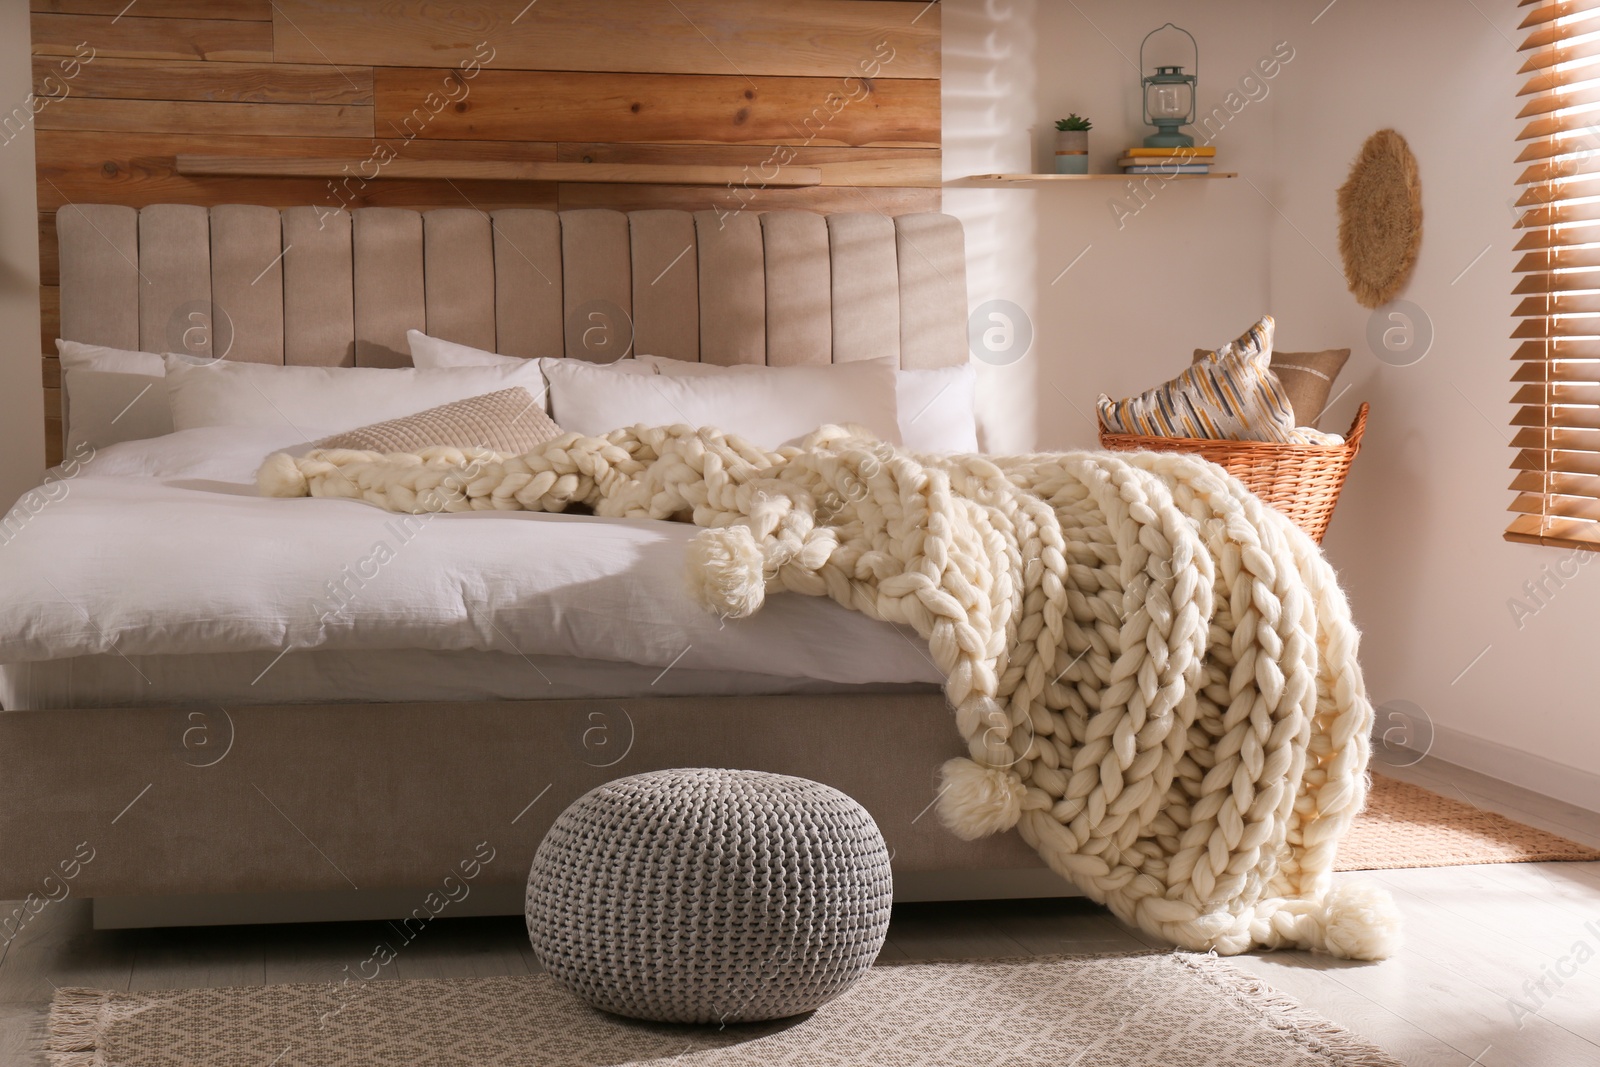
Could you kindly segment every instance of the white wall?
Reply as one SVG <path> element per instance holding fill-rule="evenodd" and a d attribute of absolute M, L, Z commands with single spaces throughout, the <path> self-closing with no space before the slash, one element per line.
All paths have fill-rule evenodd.
<path fill-rule="evenodd" d="M 9 509 L 18 496 L 37 483 L 44 466 L 42 396 L 39 343 L 37 206 L 34 150 L 31 126 L 26 133 L 0 145 L 0 456 L 0 514 Z M 0 4 L 0 118 L 21 107 L 33 87 L 28 4 L 19 3 Z"/>
<path fill-rule="evenodd" d="M 1518 630 L 1506 602 L 1564 553 L 1502 541 L 1508 503 L 1513 219 L 1517 12 L 1510 3 L 1222 0 L 1204 5 L 1103 0 L 945 0 L 945 175 L 1048 168 L 1051 123 L 1071 110 L 1093 118 L 1091 170 L 1112 171 L 1117 151 L 1143 135 L 1135 61 L 1141 35 L 1171 19 L 1199 38 L 1201 111 L 1222 102 L 1256 63 L 1285 41 L 1294 55 L 1216 137 L 1219 169 L 1240 172 L 1235 180 L 1172 184 L 1120 230 L 1106 204 L 1120 182 L 997 190 L 946 187 L 945 208 L 966 220 L 971 246 L 971 304 L 1001 296 L 1026 308 L 1036 328 L 1034 349 L 1015 365 L 980 368 L 985 441 L 994 451 L 1091 446 L 1094 396 L 1135 392 L 1176 373 L 1193 347 L 1228 340 L 1270 309 L 1286 349 L 1352 348 L 1340 386 L 1352 386 L 1321 425 L 1342 431 L 1362 399 L 1373 404 L 1372 428 L 1326 543 L 1364 630 L 1363 661 L 1374 702 L 1410 701 L 1427 721 L 1387 721 L 1440 755 L 1572 800 L 1600 807 L 1600 566 L 1585 568 Z M 1367 344 L 1369 314 L 1347 292 L 1339 266 L 1334 192 L 1366 136 L 1388 125 L 1406 135 L 1420 161 L 1426 221 L 1421 257 L 1405 297 L 1424 309 L 1436 332 L 1427 358 L 1409 368 L 1382 364 Z M 1087 245 L 1089 252 L 1058 282 L 1051 281 Z"/>
<path fill-rule="evenodd" d="M 1508 522 L 1513 308 L 1515 137 L 1521 12 L 1508 2 L 1472 4 L 1341 0 L 1313 26 L 1296 29 L 1326 2 L 1284 4 L 1276 32 L 1303 38 L 1297 78 L 1283 84 L 1273 197 L 1285 218 L 1275 219 L 1270 249 L 1272 303 L 1291 347 L 1335 339 L 1356 349 L 1343 379 L 1355 385 L 1334 414 L 1346 418 L 1359 398 L 1373 404 L 1372 430 L 1327 541 L 1328 554 L 1340 568 L 1366 633 L 1362 657 L 1375 699 L 1412 701 L 1439 727 L 1435 753 L 1600 807 L 1600 777 L 1600 760 L 1600 566 L 1578 567 L 1567 552 L 1504 542 L 1500 535 Z M 1404 297 L 1420 308 L 1435 329 L 1433 347 L 1419 363 L 1399 368 L 1377 360 L 1365 341 L 1370 313 L 1356 305 L 1324 255 L 1338 262 L 1334 191 L 1365 136 L 1387 125 L 1403 133 L 1418 158 L 1423 187 L 1424 235 L 1419 262 Z M 1576 576 L 1519 628 L 1507 603 L 1557 562 Z M 1514 751 L 1492 753 L 1484 740 Z"/>
<path fill-rule="evenodd" d="M 1270 208 L 1257 190 L 1271 161 L 1271 115 L 1278 84 L 1295 75 L 1292 60 L 1268 86 L 1266 98 L 1247 105 L 1216 138 L 1219 169 L 1240 171 L 1251 180 L 1168 183 L 1120 227 L 1111 201 L 1140 205 L 1121 182 L 1089 182 L 995 189 L 946 186 L 944 209 L 963 218 L 969 234 L 970 304 L 1006 298 L 1026 310 L 1036 331 L 1029 357 L 1006 367 L 980 367 L 986 445 L 993 451 L 1091 446 L 1094 442 L 1093 402 L 1100 391 L 1120 395 L 1145 389 L 1187 362 L 1193 347 L 1231 341 L 1268 309 Z M 1124 3 L 1109 0 L 944 0 L 944 166 L 947 182 L 975 173 L 1051 170 L 1055 120 L 1073 111 L 1091 118 L 1091 171 L 1113 171 L 1119 153 L 1151 131 L 1141 123 L 1137 55 L 1142 36 L 1169 19 L 1192 31 L 1200 43 L 1201 107 L 1215 106 L 1273 48 L 1268 0 L 1242 0 L 1228 4 Z M 1177 61 L 1193 69 L 1182 38 Z"/>

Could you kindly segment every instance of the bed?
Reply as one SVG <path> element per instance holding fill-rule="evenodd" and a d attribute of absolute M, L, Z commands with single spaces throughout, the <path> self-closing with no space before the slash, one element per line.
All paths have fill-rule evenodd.
<path fill-rule="evenodd" d="M 723 621 L 692 606 L 681 586 L 681 554 L 693 526 L 534 513 L 444 516 L 410 539 L 331 627 L 298 623 L 378 538 L 403 539 L 392 515 L 346 500 L 264 500 L 252 488 L 254 466 L 301 435 L 264 427 L 245 433 L 186 432 L 107 448 L 82 467 L 1 549 L 0 741 L 12 759 L 0 785 L 0 893 L 9 898 L 92 897 L 100 926 L 403 916 L 485 842 L 495 855 L 454 913 L 517 912 L 531 855 L 555 815 L 588 788 L 623 774 L 688 764 L 762 769 L 822 780 L 858 798 L 876 818 L 892 851 L 899 900 L 1068 893 L 1014 834 L 961 842 L 931 814 L 938 765 L 963 752 L 925 646 L 911 633 L 812 597 L 780 597 L 754 619 Z M 407 329 L 509 355 L 590 359 L 596 322 L 633 352 L 723 365 L 845 362 L 894 355 L 906 369 L 966 362 L 964 251 L 960 224 L 949 216 L 860 214 L 366 209 L 78 205 L 58 212 L 63 338 L 155 353 L 181 345 L 242 362 L 403 367 Z"/>

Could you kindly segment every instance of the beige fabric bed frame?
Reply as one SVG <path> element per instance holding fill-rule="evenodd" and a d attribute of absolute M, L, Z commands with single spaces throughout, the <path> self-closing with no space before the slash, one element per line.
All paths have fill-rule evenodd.
<path fill-rule="evenodd" d="M 103 925 L 407 915 L 486 840 L 496 853 L 454 914 L 517 909 L 531 855 L 555 815 L 585 790 L 620 775 L 685 764 L 742 767 L 801 775 L 840 787 L 871 810 L 891 847 L 900 899 L 1057 893 L 1066 889 L 1013 834 L 970 844 L 948 834 L 932 811 L 938 764 L 964 750 L 941 694 L 852 693 L 848 695 L 207 708 L 17 711 L 0 712 L 0 898 L 94 897 Z M 62 337 L 119 348 L 200 352 L 265 363 L 406 366 L 406 328 L 513 355 L 606 358 L 632 333 L 632 352 L 719 363 L 833 363 L 896 353 L 905 367 L 938 367 L 967 360 L 963 231 L 951 216 L 647 211 L 435 210 L 153 206 L 140 210 L 94 204 L 59 211 Z M 85 842 L 94 860 L 71 865 Z"/>

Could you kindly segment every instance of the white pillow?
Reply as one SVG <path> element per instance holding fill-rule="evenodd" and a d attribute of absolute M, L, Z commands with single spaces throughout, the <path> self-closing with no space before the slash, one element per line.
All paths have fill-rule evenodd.
<path fill-rule="evenodd" d="M 140 440 L 171 434 L 175 429 L 162 377 L 104 371 L 63 369 L 63 415 L 67 452 L 76 454 L 86 446 L 98 449 L 122 442 Z"/>
<path fill-rule="evenodd" d="M 979 450 L 975 412 L 976 368 L 971 362 L 943 368 L 899 370 L 896 375 L 899 424 L 904 446 L 912 452 L 970 454 Z"/>
<path fill-rule="evenodd" d="M 894 445 L 899 443 L 893 367 L 874 361 L 827 367 L 769 367 L 766 374 L 707 374 L 690 376 L 618 374 L 609 368 L 573 359 L 543 360 L 551 392 L 552 416 L 564 429 L 592 436 L 636 424 L 710 426 L 741 436 L 768 450 L 798 440 L 824 424 L 860 424 Z"/>
<path fill-rule="evenodd" d="M 421 369 L 449 369 L 465 367 L 496 366 L 509 366 L 528 362 L 520 357 L 499 354 L 434 337 L 414 329 L 408 329 L 406 335 L 414 367 Z"/>
<path fill-rule="evenodd" d="M 450 402 L 518 386 L 541 398 L 546 388 L 537 360 L 518 360 L 519 365 L 436 370 L 263 365 L 222 360 L 196 361 L 184 356 L 166 356 L 167 393 L 176 430 L 208 426 L 285 426 L 306 432 L 311 427 L 334 433 L 408 415 Z"/>
<path fill-rule="evenodd" d="M 165 371 L 161 354 L 117 349 L 57 339 L 56 344 L 62 370 L 62 410 L 67 452 L 77 454 L 85 445 L 97 449 L 121 442 L 160 436 L 174 432 L 163 382 Z"/>
<path fill-rule="evenodd" d="M 974 453 L 978 451 L 975 411 L 976 370 L 971 363 L 929 370 L 898 370 L 890 356 L 867 361 L 886 365 L 895 371 L 899 430 L 904 447 L 915 453 Z M 734 373 L 767 372 L 786 369 L 749 364 L 727 367 L 654 356 L 641 355 L 638 360 L 651 366 L 663 375 L 684 377 Z M 849 367 L 857 364 L 817 365 L 818 370 Z"/>
<path fill-rule="evenodd" d="M 499 354 L 433 337 L 413 329 L 407 331 L 408 344 L 414 365 L 421 369 L 443 369 L 486 366 L 514 366 L 529 362 L 521 357 Z M 621 373 L 652 374 L 654 369 L 633 359 L 622 359 L 609 364 L 593 364 L 609 367 Z"/>
<path fill-rule="evenodd" d="M 159 354 L 140 351 L 124 350 L 59 339 L 55 342 L 62 367 L 66 370 L 93 370 L 161 377 L 165 374 L 164 357 Z"/>

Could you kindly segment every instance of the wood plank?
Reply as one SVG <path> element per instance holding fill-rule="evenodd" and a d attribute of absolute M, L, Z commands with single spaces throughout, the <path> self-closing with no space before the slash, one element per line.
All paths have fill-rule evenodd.
<path fill-rule="evenodd" d="M 272 21 L 272 0 L 136 0 L 139 16 L 159 18 L 199 18 L 253 21 Z M 50 13 L 118 16 L 131 7 L 134 0 L 31 0 L 31 10 L 36 13 Z"/>
<path fill-rule="evenodd" d="M 925 0 L 615 0 L 595 4 L 594 0 L 493 0 L 475 5 L 468 21 L 453 7 L 422 0 L 398 0 L 385 4 L 381 19 L 360 4 L 330 4 L 322 0 L 279 0 L 274 6 L 278 60 L 428 67 L 454 64 L 476 54 L 486 66 L 502 69 L 718 74 L 930 79 L 940 77 L 940 7 Z"/>
<path fill-rule="evenodd" d="M 34 56 L 34 92 L 42 97 L 75 96 L 107 99 L 132 99 L 250 103 L 372 104 L 372 71 L 365 67 L 336 68 L 324 65 L 253 63 L 206 64 L 166 60 L 102 58 L 80 65 L 77 75 L 68 81 L 63 78 L 59 59 L 49 56 Z"/>
<path fill-rule="evenodd" d="M 540 974 L 545 973 L 545 968 L 532 949 L 530 939 L 526 935 L 519 940 L 519 951 L 530 974 Z"/>
<path fill-rule="evenodd" d="M 122 204 L 139 207 L 160 203 L 189 203 L 207 206 L 236 203 L 277 207 L 318 206 L 327 209 L 373 207 L 397 207 L 424 210 L 432 208 L 469 206 L 483 211 L 512 207 L 556 208 L 558 184 L 552 183 L 496 182 L 462 182 L 412 180 L 372 183 L 352 194 L 334 190 L 329 182 L 318 179 L 289 179 L 191 178 L 175 177 L 144 181 L 136 185 L 105 183 L 98 196 L 74 197 L 75 202 Z M 52 209 L 66 202 L 47 185 L 40 185 L 40 199 Z M 602 186 L 598 188 L 634 188 L 622 186 Z"/>
<path fill-rule="evenodd" d="M 1570 949 L 1573 937 L 1582 935 L 1582 924 L 1593 919 L 1600 895 L 1595 885 L 1581 880 L 1553 880 L 1523 864 L 1497 864 L 1447 868 L 1428 868 L 1375 872 L 1401 903 L 1418 903 L 1418 917 L 1407 932 L 1452 943 L 1464 934 L 1470 934 L 1479 960 L 1509 969 L 1516 967 L 1514 956 L 1531 951 L 1553 959 Z M 1600 984 L 1600 972 L 1571 977 L 1567 980 Z M 1577 869 L 1583 864 L 1563 864 Z"/>
<path fill-rule="evenodd" d="M 42 1006 L 18 1007 L 0 1004 L 0 1061 L 15 1067 L 48 1067 L 43 1050 L 47 1039 L 47 1009 Z"/>
<path fill-rule="evenodd" d="M 745 168 L 709 165 L 483 161 L 396 160 L 382 166 L 377 179 L 422 178 L 473 180 L 575 181 L 610 183 L 663 183 L 723 186 L 746 179 Z M 348 159 L 292 159 L 266 160 L 227 156 L 179 154 L 176 158 L 177 173 L 188 175 L 339 177 L 348 172 Z M 772 178 L 764 183 L 777 187 L 799 187 L 819 185 L 822 173 L 816 168 L 790 167 L 776 169 Z"/>
<path fill-rule="evenodd" d="M 1552 865 L 1529 865 L 1539 867 L 1546 877 L 1553 877 L 1547 867 L 1554 866 L 1560 871 L 1558 877 L 1567 878 L 1584 883 L 1596 889 L 1600 889 L 1600 863 L 1561 863 Z"/>
<path fill-rule="evenodd" d="M 1428 904 L 1410 931 L 1422 935 L 1429 931 L 1442 940 L 1452 940 L 1467 931 L 1472 932 L 1479 960 L 1507 968 L 1513 966 L 1513 956 L 1531 950 L 1553 959 L 1569 950 L 1583 923 L 1594 918 L 1600 894 L 1587 882 L 1567 882 L 1563 889 L 1540 874 L 1516 873 L 1523 865 L 1482 865 L 1458 868 L 1427 868 L 1380 874 L 1396 896 L 1410 895 Z M 1568 980 L 1592 983 L 1600 995 L 1600 971 Z"/>
<path fill-rule="evenodd" d="M 31 17 L 33 54 L 76 54 L 81 42 L 91 43 L 95 59 L 106 57 L 227 61 L 273 61 L 273 26 L 269 23 L 207 18 L 157 18 L 129 15 L 118 18 L 96 15 L 36 13 Z"/>
<path fill-rule="evenodd" d="M 416 180 L 362 182 L 358 177 L 336 183 L 325 179 L 188 177 L 176 173 L 175 156 L 193 142 L 171 135 L 41 131 L 35 137 L 40 211 L 50 212 L 68 203 L 108 203 L 138 206 L 155 203 L 227 204 L 242 203 L 282 207 L 308 205 L 335 207 L 391 206 L 416 208 L 475 205 L 483 209 L 519 206 L 555 208 L 557 187 L 549 183 L 495 182 L 489 183 Z M 378 142 L 369 139 L 257 137 L 218 135 L 206 139 L 206 147 L 231 154 L 346 156 L 351 162 L 352 175 L 364 170 Z M 554 159 L 555 146 L 539 144 L 417 141 L 399 148 L 406 158 Z"/>
<path fill-rule="evenodd" d="M 881 966 L 912 962 L 909 956 L 897 946 L 886 940 L 874 962 L 874 966 Z"/>
<path fill-rule="evenodd" d="M 1502 897 L 1500 905 L 1468 918 L 1461 906 L 1478 895 L 1477 867 L 1370 872 L 1390 889 L 1406 920 L 1407 953 L 1374 967 L 1344 966 L 1333 973 L 1339 982 L 1401 1010 L 1450 1011 L 1448 1027 L 1429 1027 L 1434 1034 L 1468 1055 L 1478 1055 L 1491 1044 L 1496 1052 L 1487 1062 L 1591 1064 L 1600 1048 L 1600 1019 L 1589 1010 L 1600 975 L 1588 975 L 1581 967 L 1559 987 L 1546 986 L 1543 1006 L 1536 1016 L 1519 1018 L 1512 1001 L 1528 1002 L 1532 996 L 1523 983 L 1542 977 L 1541 971 L 1588 933 L 1577 921 L 1534 898 Z"/>
<path fill-rule="evenodd" d="M 41 317 L 40 352 L 55 352 L 55 341 L 60 335 L 60 286 L 47 286 L 41 285 L 39 291 Z"/>
<path fill-rule="evenodd" d="M 361 963 L 372 956 L 375 946 L 387 936 L 393 936 L 390 926 L 382 922 L 340 922 L 336 923 L 288 924 L 272 927 L 263 951 L 265 980 L 268 984 L 321 983 L 339 982 L 348 975 L 355 985 Z M 393 967 L 381 967 L 377 976 L 366 980 L 394 980 Z"/>
<path fill-rule="evenodd" d="M 38 130 L 167 133 L 189 137 L 219 134 L 246 134 L 302 138 L 307 136 L 360 137 L 373 134 L 373 108 L 362 105 L 262 104 L 250 103 L 96 99 L 73 96 L 57 100 L 40 112 L 34 121 Z"/>
<path fill-rule="evenodd" d="M 964 903 L 920 903 L 896 905 L 893 909 L 887 940 L 909 958 L 918 961 L 949 959 L 1011 958 L 1029 955 L 1029 951 L 995 925 L 993 909 L 976 910 Z"/>
<path fill-rule="evenodd" d="M 223 926 L 140 930 L 135 935 L 136 948 L 128 990 L 254 986 L 264 985 L 265 975 L 263 946 L 254 927 Z"/>
<path fill-rule="evenodd" d="M 92 927 L 90 901 L 71 897 L 44 907 L 4 949 L 3 964 L 0 968 L 0 1006 L 48 1005 L 54 986 L 80 986 L 126 990 L 134 964 L 134 940 L 121 931 L 95 931 Z M 10 915 L 20 902 L 0 903 L 3 913 Z"/>
<path fill-rule="evenodd" d="M 1407 872 L 1390 882 L 1426 902 L 1408 921 L 1406 940 L 1507 998 L 1516 998 L 1550 1022 L 1600 1046 L 1600 1014 L 1589 1009 L 1600 1001 L 1600 972 L 1587 965 L 1584 953 L 1594 951 L 1594 933 L 1585 927 L 1600 911 L 1600 888 L 1581 881 L 1551 878 L 1530 871 L 1531 864 L 1497 864 L 1469 869 L 1478 877 L 1503 884 L 1511 893 L 1492 888 L 1484 895 L 1499 902 L 1498 907 L 1483 907 L 1479 890 L 1456 885 L 1452 871 Z M 1530 966 L 1530 955 L 1550 965 L 1560 981 L 1554 983 Z M 1447 905 L 1470 904 L 1472 913 L 1461 907 L 1437 907 L 1440 899 Z M 1462 944 L 1473 945 L 1469 953 L 1462 953 Z M 1547 981 L 1543 990 L 1530 982 Z M 1577 949 L 1580 941 L 1587 942 L 1587 950 Z"/>
<path fill-rule="evenodd" d="M 592 163 L 667 164 L 694 163 L 748 168 L 739 183 L 763 184 L 765 177 L 785 161 L 795 166 L 819 169 L 823 186 L 902 187 L 942 187 L 941 152 L 935 149 L 872 148 L 815 146 L 611 144 L 591 142 L 569 142 L 558 145 L 558 158 L 563 161 Z"/>
<path fill-rule="evenodd" d="M 615 185 L 560 183 L 557 197 L 560 210 L 601 207 L 625 211 L 659 208 L 686 210 L 716 210 L 725 212 L 797 209 L 821 212 L 852 211 L 877 211 L 890 216 L 909 213 L 940 210 L 941 191 L 934 189 L 872 189 L 816 187 L 797 189 L 741 189 L 736 191 L 695 186 L 655 185 Z"/>
<path fill-rule="evenodd" d="M 40 252 L 40 285 L 59 285 L 59 244 L 56 232 L 54 211 L 43 211 L 38 213 L 38 236 Z"/>
<path fill-rule="evenodd" d="M 381 145 L 394 153 L 396 159 L 491 160 L 521 162 L 556 161 L 558 146 L 552 143 L 504 141 L 401 141 L 390 138 L 302 137 L 257 137 L 239 132 L 206 138 L 205 148 L 213 154 L 270 159 L 311 157 L 348 159 L 353 173 L 371 173 L 375 153 Z M 52 166 L 61 166 L 77 158 L 87 159 L 96 170 L 109 162 L 117 166 L 160 159 L 170 165 L 178 153 L 195 149 L 193 141 L 169 134 L 151 133 L 112 134 L 92 131 L 45 131 L 37 137 L 36 152 Z"/>
<path fill-rule="evenodd" d="M 425 138 L 732 144 L 807 144 L 934 148 L 940 145 L 940 99 L 937 79 L 859 82 L 854 93 L 832 78 L 764 77 L 758 84 L 740 76 L 583 73 L 484 70 L 465 82 L 449 71 L 380 67 L 373 72 L 377 129 Z"/>
<path fill-rule="evenodd" d="M 59 390 L 61 386 L 61 366 L 58 358 L 50 355 L 41 355 L 42 372 L 41 376 L 43 385 L 47 390 L 52 389 Z"/>
<path fill-rule="evenodd" d="M 1305 953 L 1276 952 L 1259 956 L 1233 956 L 1228 962 L 1269 982 L 1275 988 L 1300 1000 L 1328 1019 L 1377 1044 L 1408 1067 L 1476 1067 L 1466 1055 L 1385 1006 L 1347 988 L 1319 969 L 1319 958 Z"/>
<path fill-rule="evenodd" d="M 1423 1020 L 1422 1030 L 1471 1059 L 1473 1065 L 1512 1065 L 1535 1064 L 1568 1067 L 1592 1067 L 1600 1053 L 1600 1047 L 1541 1015 L 1529 1017 L 1518 1027 L 1508 1002 L 1516 994 L 1513 986 L 1491 990 L 1465 976 L 1484 973 L 1483 966 L 1462 966 L 1471 954 L 1461 953 L 1446 964 L 1416 953 L 1408 959 L 1388 961 L 1374 966 L 1349 965 L 1325 967 L 1334 981 L 1378 1004 L 1385 1005 L 1404 1017 Z M 1528 974 L 1537 975 L 1539 966 L 1530 958 Z"/>
<path fill-rule="evenodd" d="M 519 946 L 528 942 L 524 920 L 513 916 L 438 918 L 413 936 L 412 940 L 401 947 L 396 940 L 397 954 L 394 964 L 397 978 L 404 980 L 491 977 L 529 974 L 529 968 Z"/>
<path fill-rule="evenodd" d="M 1104 907 L 1083 897 L 1065 900 L 1020 900 L 1008 903 L 1006 910 L 992 915 L 992 925 L 999 932 L 1013 940 L 1031 955 L 1139 953 L 1147 951 L 1147 945 L 1133 936 L 1126 927 L 1116 921 Z"/>
<path fill-rule="evenodd" d="M 60 388 L 44 389 L 43 394 L 43 408 L 47 420 L 54 419 L 59 423 L 63 415 L 62 400 L 62 394 Z"/>
<path fill-rule="evenodd" d="M 47 466 L 53 466 L 62 462 L 64 451 L 62 440 L 63 426 L 62 420 L 58 417 L 53 418 L 47 415 L 45 419 L 45 461 Z"/>

